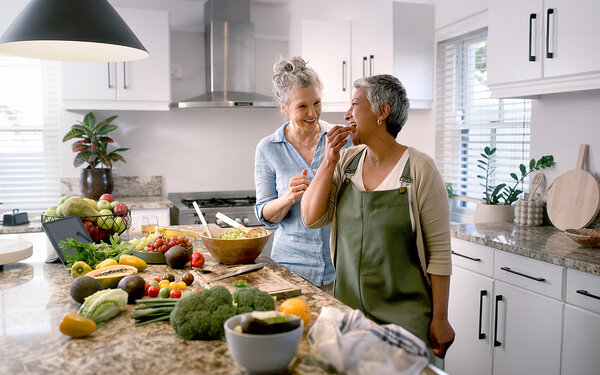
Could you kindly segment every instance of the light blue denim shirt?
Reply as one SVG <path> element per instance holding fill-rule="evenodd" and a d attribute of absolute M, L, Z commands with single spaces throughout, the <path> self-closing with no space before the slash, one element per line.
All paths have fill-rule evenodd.
<path fill-rule="evenodd" d="M 271 258 L 316 285 L 329 284 L 334 281 L 334 270 L 329 249 L 330 225 L 317 229 L 310 229 L 304 226 L 301 217 L 300 200 L 293 205 L 280 223 L 271 223 L 265 220 L 262 213 L 264 205 L 284 194 L 292 177 L 298 175 L 306 168 L 308 178 L 311 182 L 324 158 L 326 147 L 326 133 L 333 126 L 321 120 L 319 122 L 321 134 L 310 165 L 304 160 L 300 154 L 285 137 L 284 130 L 289 122 L 284 123 L 277 131 L 261 140 L 257 146 L 255 160 L 255 177 L 256 197 L 255 214 L 260 221 L 270 227 L 279 226 L 279 230 L 275 231 Z"/>

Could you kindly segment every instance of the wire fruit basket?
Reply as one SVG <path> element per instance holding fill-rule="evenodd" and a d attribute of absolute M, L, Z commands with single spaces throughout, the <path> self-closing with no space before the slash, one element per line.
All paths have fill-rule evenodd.
<path fill-rule="evenodd" d="M 120 235 L 131 227 L 131 210 L 127 210 L 126 212 L 109 215 L 81 216 L 80 217 L 90 236 L 94 242 L 98 243 L 103 241 L 107 242 L 112 235 L 116 233 Z M 62 216 L 48 215 L 44 211 L 41 215 L 41 219 L 42 223 L 63 218 Z"/>

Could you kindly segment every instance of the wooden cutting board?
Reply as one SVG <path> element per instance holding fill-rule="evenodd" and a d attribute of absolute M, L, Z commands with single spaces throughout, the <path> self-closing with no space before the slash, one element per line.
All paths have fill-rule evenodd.
<path fill-rule="evenodd" d="M 216 281 L 209 284 L 206 286 L 220 285 L 225 286 L 231 293 L 237 288 L 230 281 L 243 281 L 249 286 L 255 287 L 279 299 L 284 299 L 300 295 L 301 289 L 281 277 L 274 272 L 266 268 L 261 268 L 259 270 Z M 228 273 L 234 272 L 249 265 L 243 265 L 241 266 L 222 269 L 207 273 L 196 272 L 196 276 L 200 282 L 198 286 L 200 286 L 201 282 L 205 282 L 211 279 L 222 275 Z"/>
<path fill-rule="evenodd" d="M 568 171 L 560 175 L 554 182 L 548 194 L 547 207 L 548 216 L 554 226 L 561 230 L 572 229 L 578 229 L 588 226 L 596 217 L 600 209 L 600 185 L 594 175 L 584 170 L 583 167 L 587 154 L 588 144 L 580 145 L 576 168 Z"/>

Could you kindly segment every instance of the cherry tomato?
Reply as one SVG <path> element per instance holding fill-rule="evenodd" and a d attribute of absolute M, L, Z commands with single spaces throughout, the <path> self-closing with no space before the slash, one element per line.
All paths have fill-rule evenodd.
<path fill-rule="evenodd" d="M 199 287 L 197 287 L 192 290 L 193 292 L 200 291 L 203 289 Z"/>
<path fill-rule="evenodd" d="M 146 283 L 145 286 L 145 294 L 144 294 L 145 296 L 148 295 L 148 290 L 151 285 L 148 283 Z"/>
<path fill-rule="evenodd" d="M 149 282 L 150 286 L 154 286 L 158 287 L 159 286 L 159 282 L 155 279 L 158 279 L 156 278 L 154 279 Z"/>
<path fill-rule="evenodd" d="M 169 287 L 163 287 L 162 289 L 161 287 L 159 294 L 161 298 L 169 298 L 169 297 L 171 290 Z"/>
<path fill-rule="evenodd" d="M 154 280 L 158 283 L 162 280 L 158 277 L 154 277 L 153 280 Z"/>
<path fill-rule="evenodd" d="M 177 283 L 178 289 L 183 290 L 186 288 L 187 284 L 183 281 Z"/>
<path fill-rule="evenodd" d="M 161 280 L 158 286 L 160 288 L 168 287 L 170 284 L 169 280 Z"/>
<path fill-rule="evenodd" d="M 170 291 L 169 296 L 171 298 L 180 298 L 182 293 L 181 294 L 181 290 L 178 289 L 174 289 Z"/>
<path fill-rule="evenodd" d="M 148 289 L 148 296 L 153 298 L 158 296 L 159 292 L 159 288 L 155 286 L 150 286 Z"/>

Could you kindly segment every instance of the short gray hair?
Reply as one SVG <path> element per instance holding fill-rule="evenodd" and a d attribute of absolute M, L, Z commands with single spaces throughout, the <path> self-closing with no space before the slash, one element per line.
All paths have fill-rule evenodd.
<path fill-rule="evenodd" d="M 408 114 L 408 110 L 410 106 L 405 89 L 399 79 L 389 74 L 383 74 L 360 78 L 355 81 L 354 86 L 357 89 L 363 86 L 367 88 L 366 96 L 370 103 L 373 114 L 377 114 L 381 106 L 386 103 L 390 105 L 390 113 L 387 119 L 387 131 L 395 138 L 407 121 Z"/>
<path fill-rule="evenodd" d="M 288 97 L 290 92 L 296 88 L 305 88 L 316 83 L 321 92 L 323 85 L 319 76 L 313 68 L 307 66 L 307 62 L 300 57 L 292 57 L 288 59 L 281 58 L 275 63 L 273 68 L 274 74 L 272 79 L 273 83 L 273 94 L 276 100 L 282 105 L 288 104 Z"/>

